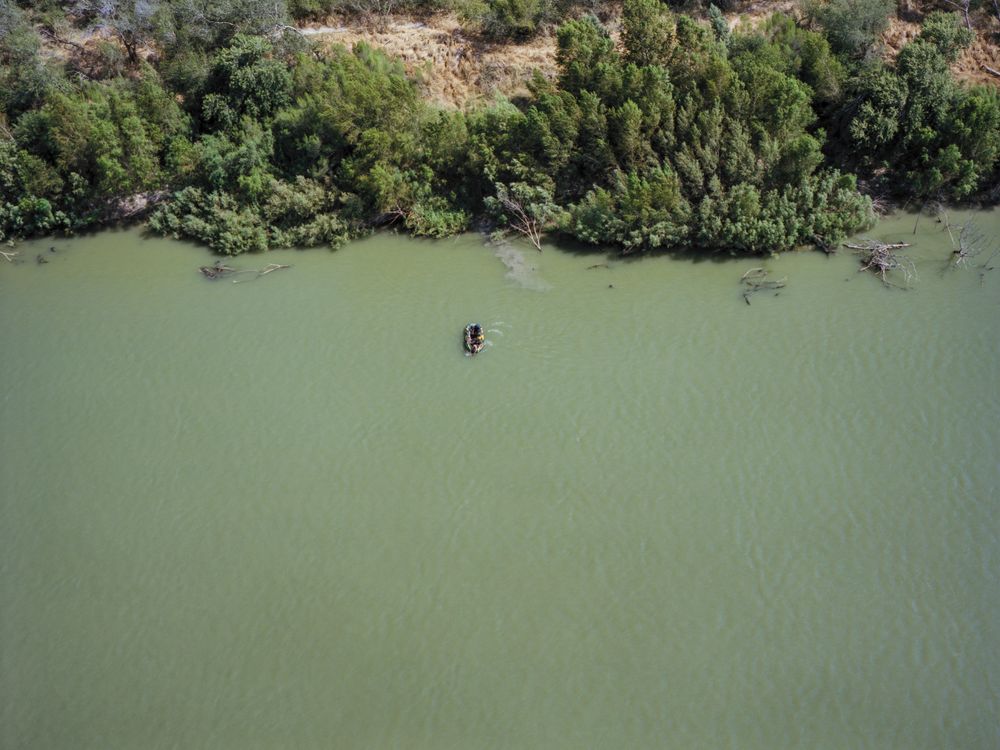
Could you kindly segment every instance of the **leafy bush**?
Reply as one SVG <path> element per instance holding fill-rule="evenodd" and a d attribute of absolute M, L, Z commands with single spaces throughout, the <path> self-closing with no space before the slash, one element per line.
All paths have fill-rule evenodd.
<path fill-rule="evenodd" d="M 989 185 L 1000 158 L 1000 100 L 994 90 L 981 88 L 963 89 L 957 86 L 949 74 L 947 54 L 957 36 L 952 22 L 938 17 L 938 25 L 932 25 L 930 33 L 905 46 L 899 54 L 895 68 L 876 65 L 865 70 L 851 82 L 850 97 L 841 114 L 846 126 L 844 135 L 847 147 L 862 168 L 883 171 L 889 192 L 920 197 L 964 199 Z"/>
<path fill-rule="evenodd" d="M 957 13 L 947 13 L 939 11 L 934 11 L 925 18 L 922 24 L 919 38 L 933 44 L 941 55 L 949 62 L 957 60 L 959 53 L 970 45 L 973 39 L 973 34 L 963 23 Z"/>
<path fill-rule="evenodd" d="M 889 16 L 894 11 L 894 3 L 889 0 L 805 0 L 804 9 L 807 15 L 815 19 L 823 29 L 830 44 L 835 51 L 850 56 L 859 57 L 865 53 L 888 27 Z"/>
<path fill-rule="evenodd" d="M 484 36 L 493 39 L 503 39 L 522 40 L 532 35 L 540 23 L 548 17 L 552 10 L 551 0 L 476 0 L 466 6 L 463 12 L 467 20 L 476 25 Z"/>

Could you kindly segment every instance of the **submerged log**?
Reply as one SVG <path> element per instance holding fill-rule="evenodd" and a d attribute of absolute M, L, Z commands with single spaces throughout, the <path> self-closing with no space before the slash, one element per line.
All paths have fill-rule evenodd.
<path fill-rule="evenodd" d="M 221 261 L 217 261 L 213 266 L 203 266 L 199 267 L 199 272 L 207 278 L 213 280 L 221 278 L 225 276 L 232 275 L 253 274 L 253 278 L 233 279 L 233 283 L 240 283 L 244 281 L 249 281 L 259 278 L 275 271 L 290 268 L 291 266 L 287 264 L 282 264 L 270 263 L 260 269 L 244 269 L 240 270 L 224 265 Z"/>
<path fill-rule="evenodd" d="M 259 270 L 249 269 L 250 270 L 237 271 L 236 274 L 242 274 L 251 273 L 256 275 L 252 278 L 248 279 L 234 279 L 232 283 L 240 283 L 246 281 L 251 281 L 266 275 L 274 271 L 290 268 L 290 265 L 286 264 L 278 264 L 272 263 Z"/>
<path fill-rule="evenodd" d="M 213 280 L 220 278 L 227 274 L 236 272 L 236 270 L 221 263 L 221 261 L 217 261 L 213 266 L 203 266 L 199 267 L 199 272 L 207 278 Z"/>
<path fill-rule="evenodd" d="M 742 275 L 740 280 L 744 287 L 743 298 L 747 305 L 750 305 L 750 297 L 756 292 L 768 290 L 776 290 L 784 288 L 787 282 L 787 277 L 777 280 L 770 280 L 766 278 L 769 272 L 765 269 L 761 267 L 751 268 Z"/>

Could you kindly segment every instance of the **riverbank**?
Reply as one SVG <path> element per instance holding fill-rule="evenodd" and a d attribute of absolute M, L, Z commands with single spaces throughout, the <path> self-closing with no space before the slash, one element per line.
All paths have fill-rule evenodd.
<path fill-rule="evenodd" d="M 779 13 L 738 25 L 671 12 L 652 0 L 628 0 L 606 23 L 586 13 L 534 18 L 529 27 L 482 24 L 476 37 L 449 16 L 437 16 L 444 27 L 386 21 L 375 40 L 331 26 L 334 41 L 355 41 L 349 49 L 295 29 L 279 5 L 250 15 L 235 12 L 225 24 L 166 3 L 153 26 L 125 29 L 120 16 L 68 16 L 69 21 L 115 32 L 117 41 L 96 37 L 81 44 L 52 31 L 51 38 L 72 51 L 60 60 L 49 54 L 28 14 L 14 9 L 10 25 L 18 53 L 0 62 L 7 122 L 0 144 L 0 239 L 93 228 L 155 204 L 148 226 L 164 235 L 194 239 L 225 255 L 307 245 L 336 246 L 383 226 L 440 239 L 486 223 L 539 245 L 544 234 L 632 253 L 697 250 L 709 254 L 764 255 L 808 244 L 825 247 L 873 221 L 873 205 L 897 199 L 919 205 L 998 197 L 1000 153 L 1000 98 L 995 89 L 962 87 L 947 69 L 974 41 L 956 14 L 930 13 L 891 65 L 879 65 L 876 30 L 887 24 L 889 9 L 869 0 L 876 21 L 859 20 L 842 4 L 823 5 L 812 20 Z M 534 39 L 535 48 L 500 42 L 505 37 Z M 555 57 L 547 29 L 560 20 Z M 377 48 L 376 42 L 404 56 L 394 57 Z"/>

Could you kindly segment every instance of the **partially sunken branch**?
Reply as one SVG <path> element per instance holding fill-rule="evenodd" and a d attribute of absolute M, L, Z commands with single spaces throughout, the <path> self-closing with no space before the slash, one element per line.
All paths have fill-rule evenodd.
<path fill-rule="evenodd" d="M 214 280 L 231 275 L 254 274 L 252 278 L 233 279 L 233 283 L 239 283 L 256 279 L 278 270 L 288 269 L 291 265 L 271 263 L 260 269 L 249 269 L 239 270 L 223 264 L 221 261 L 217 261 L 213 266 L 203 266 L 199 268 L 199 272 L 207 278 Z"/>
<path fill-rule="evenodd" d="M 909 243 L 884 243 L 871 240 L 867 240 L 859 244 L 844 243 L 844 246 L 855 251 L 861 257 L 861 267 L 858 271 L 870 271 L 878 276 L 885 286 L 907 288 L 912 280 L 916 278 L 916 269 L 912 259 L 899 254 L 895 251 L 911 246 Z M 904 284 L 900 285 L 891 281 L 888 275 L 894 272 L 902 276 Z"/>

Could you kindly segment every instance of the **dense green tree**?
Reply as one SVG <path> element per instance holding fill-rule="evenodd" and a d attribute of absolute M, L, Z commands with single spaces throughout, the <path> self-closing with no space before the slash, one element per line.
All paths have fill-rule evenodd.
<path fill-rule="evenodd" d="M 891 0 L 806 0 L 804 7 L 806 14 L 816 20 L 825 32 L 827 38 L 835 51 L 857 57 L 865 53 L 888 27 L 889 17 L 894 7 Z"/>
<path fill-rule="evenodd" d="M 952 19 L 937 15 L 928 33 L 902 48 L 893 69 L 876 64 L 865 70 L 852 82 L 842 116 L 847 123 L 846 132 L 855 158 L 863 168 L 880 171 L 891 192 L 926 197 L 963 199 L 988 186 L 997 164 L 997 145 L 1000 140 L 1000 113 L 995 92 L 983 89 L 963 89 L 956 85 L 948 69 L 948 57 L 963 37 Z"/>
<path fill-rule="evenodd" d="M 560 72 L 559 87 L 575 96 L 586 89 L 593 92 L 606 91 L 615 85 L 620 75 L 620 60 L 608 31 L 593 15 L 569 21 L 560 26 L 557 35 L 557 60 Z"/>
<path fill-rule="evenodd" d="M 749 52 L 775 69 L 798 78 L 812 89 L 817 102 L 825 105 L 835 103 L 842 95 L 847 76 L 845 68 L 832 52 L 829 42 L 822 34 L 802 27 L 790 16 L 776 12 L 766 20 L 758 33 L 738 36 L 731 45 L 734 57 Z"/>
<path fill-rule="evenodd" d="M 622 14 L 622 41 L 625 51 L 624 58 L 626 62 L 641 66 L 664 64 L 670 59 L 675 35 L 673 19 L 663 12 L 660 0 L 626 0 L 623 5 Z"/>
<path fill-rule="evenodd" d="M 551 0 L 477 0 L 468 4 L 464 12 L 467 18 L 478 26 L 485 36 L 495 39 L 523 39 L 533 34 L 540 22 L 548 16 L 552 8 Z"/>
<path fill-rule="evenodd" d="M 905 83 L 892 71 L 877 63 L 852 82 L 850 93 L 848 134 L 857 153 L 872 158 L 896 140 L 908 93 Z"/>
<path fill-rule="evenodd" d="M 955 61 L 962 50 L 968 47 L 973 39 L 973 35 L 969 29 L 964 26 L 958 14 L 934 11 L 925 18 L 922 24 L 919 38 L 933 44 L 943 57 L 950 63 Z"/>
<path fill-rule="evenodd" d="M 272 46 L 265 38 L 239 35 L 232 39 L 231 44 L 217 52 L 212 71 L 206 85 L 206 93 L 202 105 L 202 115 L 205 123 L 220 129 L 231 129 L 244 117 L 260 120 L 269 118 L 289 102 L 292 85 L 292 76 L 283 62 L 272 57 Z"/>
<path fill-rule="evenodd" d="M 14 117 L 27 110 L 39 106 L 50 91 L 64 84 L 56 70 L 38 55 L 41 43 L 37 32 L 24 12 L 8 0 L 0 0 L 0 109 L 9 117 Z"/>

